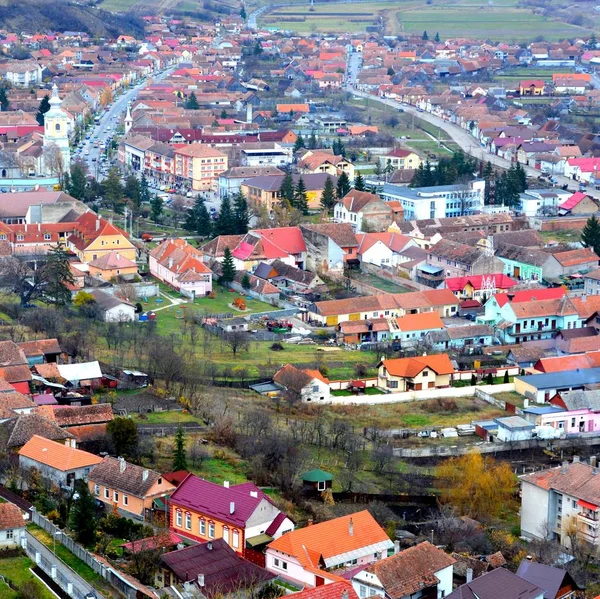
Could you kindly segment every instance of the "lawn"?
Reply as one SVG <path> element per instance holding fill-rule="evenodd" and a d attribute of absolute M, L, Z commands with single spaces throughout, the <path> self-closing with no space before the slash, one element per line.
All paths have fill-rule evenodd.
<path fill-rule="evenodd" d="M 581 230 L 577 229 L 573 229 L 571 230 L 545 231 L 540 231 L 538 232 L 540 236 L 545 243 L 568 243 L 579 242 L 581 238 Z"/>
<path fill-rule="evenodd" d="M 35 565 L 31 559 L 25 557 L 19 557 L 0 559 L 0 574 L 11 580 L 13 584 L 19 587 L 24 583 L 33 580 L 37 588 L 36 599 L 56 599 L 56 596 L 29 571 Z M 17 599 L 18 593 L 3 583 L 0 583 L 0 599 Z"/>
<path fill-rule="evenodd" d="M 103 0 L 101 4 L 100 3 L 100 8 L 111 11 L 120 12 L 126 12 L 139 2 L 139 0 Z"/>
<path fill-rule="evenodd" d="M 406 287 L 402 287 L 388 280 L 380 278 L 375 275 L 368 273 L 362 273 L 362 272 L 355 277 L 360 281 L 372 286 L 385 292 L 392 293 L 406 293 L 412 291 Z"/>
<path fill-rule="evenodd" d="M 141 414 L 135 413 L 133 418 L 138 422 L 148 424 L 176 424 L 194 422 L 198 422 L 198 418 L 187 412 L 177 411 L 165 411 L 163 412 L 153 412 Z"/>

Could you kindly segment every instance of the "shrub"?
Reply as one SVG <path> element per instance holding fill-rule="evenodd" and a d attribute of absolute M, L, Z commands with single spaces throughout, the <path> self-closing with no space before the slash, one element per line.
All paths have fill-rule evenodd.
<path fill-rule="evenodd" d="M 451 398 L 435 398 L 427 401 L 423 403 L 423 409 L 428 412 L 432 413 L 445 412 L 456 412 L 459 408 L 455 400 Z"/>
<path fill-rule="evenodd" d="M 368 368 L 365 364 L 361 363 L 357 363 L 354 368 L 355 372 L 355 375 L 360 378 L 365 377 L 366 377 L 368 372 Z"/>
<path fill-rule="evenodd" d="M 271 350 L 274 351 L 282 351 L 284 350 L 284 346 L 280 343 L 278 342 L 274 342 L 270 347 Z"/>

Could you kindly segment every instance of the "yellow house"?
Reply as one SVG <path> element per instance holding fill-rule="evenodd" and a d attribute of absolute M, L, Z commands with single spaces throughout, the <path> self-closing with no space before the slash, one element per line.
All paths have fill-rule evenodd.
<path fill-rule="evenodd" d="M 89 275 L 101 278 L 106 281 L 119 277 L 138 275 L 138 269 L 136 263 L 126 258 L 119 251 L 112 251 L 96 259 L 89 263 Z"/>
<path fill-rule="evenodd" d="M 321 173 L 326 173 L 333 176 L 338 176 L 345 172 L 351 181 L 354 181 L 355 173 L 354 165 L 341 155 L 336 155 L 330 152 L 319 150 L 308 150 L 302 156 L 298 162 L 298 166 L 301 172 L 314 174 Z"/>
<path fill-rule="evenodd" d="M 422 162 L 418 154 L 412 151 L 400 148 L 395 148 L 385 155 L 380 157 L 380 162 L 382 169 L 394 170 L 413 169 L 418 169 Z"/>
<path fill-rule="evenodd" d="M 94 213 L 89 211 L 77 218 L 74 233 L 68 237 L 68 246 L 78 257 L 81 262 L 90 263 L 112 252 L 118 251 L 120 256 L 132 262 L 136 260 L 136 249 L 129 239 L 125 232 Z"/>
<path fill-rule="evenodd" d="M 127 462 L 122 458 L 114 458 L 107 455 L 103 461 L 92 469 L 88 476 L 88 484 L 90 491 L 96 499 L 115 509 L 128 513 L 144 520 L 154 520 L 153 512 L 158 506 L 159 512 L 166 517 L 163 498 L 170 495 L 175 491 L 176 487 L 164 479 L 160 473 Z"/>
<path fill-rule="evenodd" d="M 451 378 L 455 371 L 447 354 L 441 354 L 382 360 L 378 366 L 378 387 L 396 393 L 444 387 L 449 387 L 451 383 Z"/>

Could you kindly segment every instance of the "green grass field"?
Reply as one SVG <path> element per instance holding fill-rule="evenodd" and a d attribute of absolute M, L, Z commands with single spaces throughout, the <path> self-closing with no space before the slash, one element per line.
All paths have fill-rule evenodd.
<path fill-rule="evenodd" d="M 33 580 L 37 590 L 36 595 L 37 599 L 56 599 L 55 595 L 29 571 L 34 565 L 33 561 L 26 557 L 10 558 L 0 559 L 0 574 L 13 582 L 18 588 L 24 583 Z M 0 599 L 18 599 L 19 593 L 13 590 L 6 584 L 0 582 Z"/>

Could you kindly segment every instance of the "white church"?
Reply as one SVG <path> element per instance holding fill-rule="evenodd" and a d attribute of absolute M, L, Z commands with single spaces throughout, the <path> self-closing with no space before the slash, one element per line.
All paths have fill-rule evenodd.
<path fill-rule="evenodd" d="M 44 138 L 43 142 L 44 164 L 44 174 L 47 176 L 58 176 L 58 171 L 61 167 L 63 172 L 67 171 L 70 167 L 70 150 L 69 139 L 70 117 L 61 107 L 63 101 L 59 98 L 57 84 L 53 84 L 52 95 L 49 101 L 50 105 L 50 109 L 44 114 Z"/>

